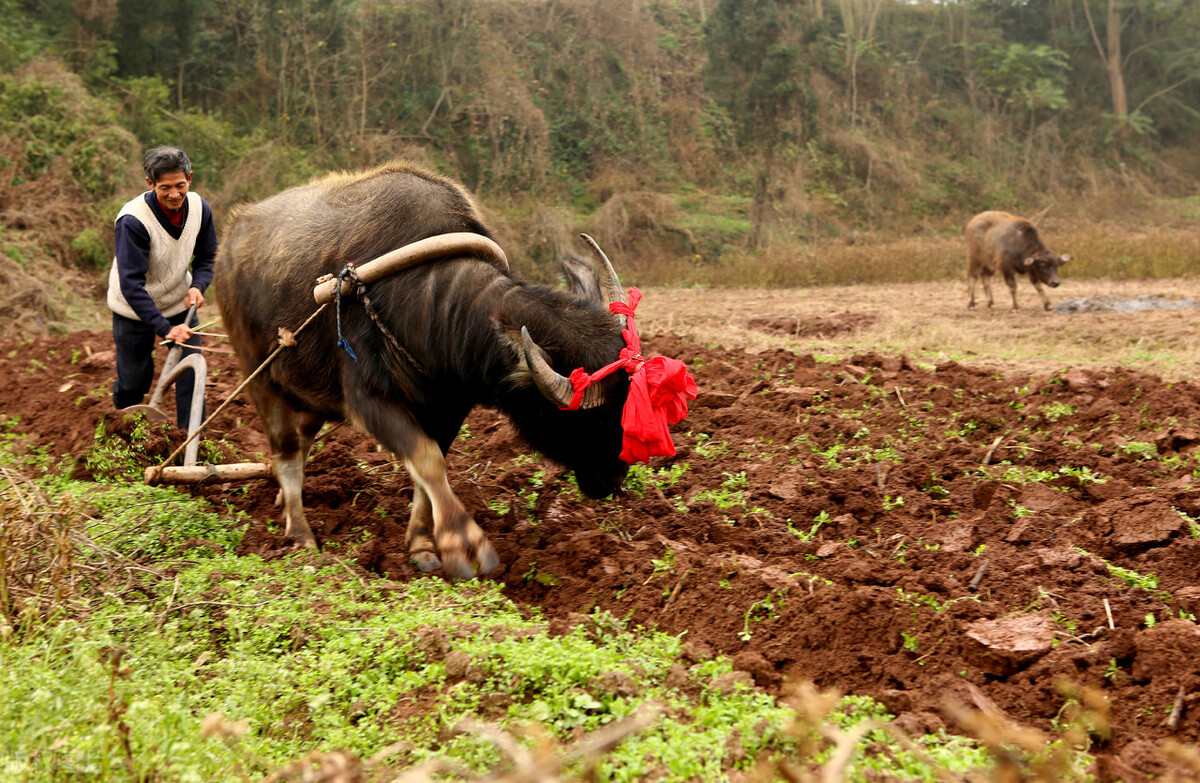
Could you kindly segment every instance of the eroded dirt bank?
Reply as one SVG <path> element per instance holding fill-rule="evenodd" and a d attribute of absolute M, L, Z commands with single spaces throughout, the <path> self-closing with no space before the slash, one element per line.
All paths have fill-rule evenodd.
<path fill-rule="evenodd" d="M 1155 744 L 1168 736 L 1195 744 L 1200 735 L 1200 665 L 1200 523 L 1200 461 L 1200 388 L 1129 371 L 1073 370 L 1035 377 L 948 364 L 921 367 L 899 355 L 849 355 L 831 364 L 780 350 L 754 354 L 706 348 L 660 334 L 646 339 L 649 350 L 685 359 L 696 374 L 702 393 L 675 434 L 679 454 L 635 475 L 625 496 L 599 503 L 582 499 L 557 466 L 530 456 L 498 413 L 476 410 L 450 456 L 452 483 L 501 552 L 500 579 L 511 597 L 564 620 L 597 608 L 686 637 L 697 650 L 727 653 L 765 689 L 793 677 L 879 698 L 916 732 L 943 726 L 940 708 L 947 694 L 1046 731 L 1064 705 L 1060 680 L 1102 689 L 1113 706 L 1114 739 L 1100 751 L 1102 779 L 1162 772 Z M 305 503 L 321 544 L 394 579 L 420 578 L 407 563 L 403 538 L 411 487 L 406 474 L 368 439 L 343 427 L 326 437 L 309 464 Z M 83 331 L 66 337 L 0 341 L 0 410 L 16 433 L 32 433 L 54 453 L 84 457 L 109 406 L 111 336 Z M 273 558 L 291 545 L 275 533 L 272 484 L 253 482 L 198 487 L 196 492 L 251 514 L 242 549 Z M 267 449 L 247 397 L 234 403 L 209 430 L 231 460 L 255 460 Z M 210 357 L 209 409 L 232 391 L 240 379 L 229 355 Z M 1173 731 L 1165 724 L 1181 693 L 1184 715 Z"/>

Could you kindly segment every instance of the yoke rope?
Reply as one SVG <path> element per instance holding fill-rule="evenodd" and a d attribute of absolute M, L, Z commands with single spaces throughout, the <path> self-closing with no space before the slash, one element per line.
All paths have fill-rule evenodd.
<path fill-rule="evenodd" d="M 341 321 L 341 310 L 342 284 L 345 278 L 349 277 L 358 287 L 363 287 L 358 278 L 353 264 L 347 263 L 338 274 L 336 280 L 336 287 L 334 291 L 334 298 L 336 309 L 336 321 L 337 343 L 357 364 L 357 357 L 349 343 L 342 334 Z"/>
<path fill-rule="evenodd" d="M 334 294 L 337 305 L 337 324 L 338 344 L 357 362 L 356 356 L 347 340 L 342 336 L 340 314 L 341 285 L 344 278 L 349 278 L 354 285 L 354 293 L 362 303 L 365 311 L 377 328 L 383 335 L 395 353 L 410 365 L 413 370 L 426 378 L 430 377 L 422 366 L 401 344 L 379 316 L 372 304 L 367 292 L 367 285 L 358 277 L 356 268 L 351 264 L 347 264 L 337 276 L 337 287 Z"/>

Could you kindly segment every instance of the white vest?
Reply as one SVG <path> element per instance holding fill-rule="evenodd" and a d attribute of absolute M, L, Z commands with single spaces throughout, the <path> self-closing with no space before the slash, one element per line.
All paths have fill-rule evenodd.
<path fill-rule="evenodd" d="M 128 215 L 138 220 L 147 229 L 150 239 L 149 263 L 145 285 L 146 291 L 164 316 L 168 318 L 185 310 L 187 292 L 191 283 L 190 266 L 203 216 L 202 202 L 198 194 L 190 191 L 187 195 L 188 213 L 179 239 L 173 238 L 159 222 L 143 194 L 125 204 L 116 219 Z M 120 315 L 133 319 L 138 317 L 121 292 L 116 258 L 114 258 L 109 277 L 107 303 L 110 309 Z"/>

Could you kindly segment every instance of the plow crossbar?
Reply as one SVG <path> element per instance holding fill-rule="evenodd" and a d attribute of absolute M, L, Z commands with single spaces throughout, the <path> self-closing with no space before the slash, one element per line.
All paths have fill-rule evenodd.
<path fill-rule="evenodd" d="M 146 468 L 144 481 L 148 484 L 173 484 L 196 483 L 206 480 L 223 481 L 240 480 L 271 477 L 271 471 L 268 463 L 236 463 L 217 465 L 195 465 L 156 467 Z"/>

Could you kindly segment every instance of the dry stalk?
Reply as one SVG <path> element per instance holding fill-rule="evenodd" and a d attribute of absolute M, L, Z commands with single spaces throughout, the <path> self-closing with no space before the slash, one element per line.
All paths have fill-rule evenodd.
<path fill-rule="evenodd" d="M 625 719 L 603 727 L 564 747 L 542 731 L 535 729 L 535 743 L 532 749 L 525 748 L 514 733 L 471 720 L 460 721 L 454 728 L 455 733 L 470 733 L 492 742 L 508 759 L 513 768 L 512 772 L 495 772 L 482 776 L 471 776 L 463 769 L 452 762 L 437 760 L 415 766 L 389 779 L 393 783 L 433 783 L 447 774 L 489 783 L 556 783 L 564 766 L 570 763 L 581 763 L 584 767 L 579 779 L 587 780 L 594 779 L 594 768 L 603 757 L 629 737 L 644 731 L 657 721 L 662 711 L 660 705 L 647 703 Z M 331 777 L 297 777 L 296 773 L 305 767 L 328 762 L 328 755 L 315 759 L 306 757 L 269 777 L 267 781 L 301 780 L 310 781 L 351 782 L 362 778 Z M 356 769 L 376 772 L 383 771 L 379 765 L 387 757 L 403 751 L 406 746 L 399 744 L 378 754 Z M 331 765 L 330 773 L 339 769 L 338 765 Z"/>
<path fill-rule="evenodd" d="M 999 446 L 1006 436 L 1002 435 L 995 439 L 986 453 L 981 463 L 981 466 L 986 466 L 989 464 L 992 457 Z"/>
<path fill-rule="evenodd" d="M 989 563 L 989 559 L 984 559 L 978 568 L 974 576 L 969 585 L 969 590 L 974 591 L 976 590 L 986 574 Z"/>
<path fill-rule="evenodd" d="M 1167 783 L 1183 783 L 1200 779 L 1200 748 L 1192 744 L 1185 745 L 1173 739 L 1166 739 L 1161 746 L 1162 753 L 1171 763 L 1172 768 L 1163 780 Z"/>
<path fill-rule="evenodd" d="M 878 727 L 874 720 L 864 720 L 845 731 L 830 727 L 824 728 L 822 732 L 829 740 L 835 744 L 835 751 L 822 768 L 821 779 L 822 783 L 838 783 L 845 779 L 845 772 L 854 755 L 858 742 L 870 731 Z"/>
<path fill-rule="evenodd" d="M 674 602 L 682 590 L 685 582 L 689 576 L 693 573 L 693 569 L 688 569 L 681 575 L 674 588 L 664 603 L 662 610 L 666 610 Z"/>
<path fill-rule="evenodd" d="M 122 716 L 128 711 L 128 703 L 116 695 L 116 679 L 128 679 L 131 670 L 120 665 L 126 650 L 122 647 L 107 650 L 109 669 L 109 682 L 107 712 L 108 721 L 116 733 L 120 741 L 122 754 L 130 773 L 136 777 L 136 767 L 131 745 L 131 729 Z"/>
<path fill-rule="evenodd" d="M 1185 710 L 1185 699 L 1187 695 L 1186 687 L 1180 685 L 1171 711 L 1165 723 L 1167 729 L 1173 732 L 1177 730 Z"/>
<path fill-rule="evenodd" d="M 136 590 L 153 599 L 145 585 L 135 580 L 134 572 L 148 574 L 156 579 L 166 578 L 162 572 L 135 564 L 127 557 L 102 546 L 90 537 L 85 526 L 91 519 L 62 501 L 49 499 L 31 479 L 8 467 L 0 466 L 0 628 L 28 633 L 41 624 L 92 597 L 106 594 L 125 595 Z"/>

